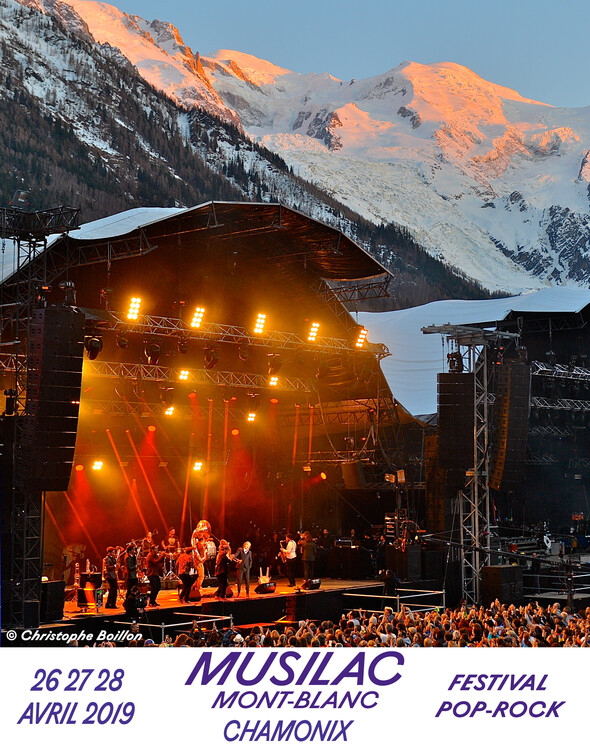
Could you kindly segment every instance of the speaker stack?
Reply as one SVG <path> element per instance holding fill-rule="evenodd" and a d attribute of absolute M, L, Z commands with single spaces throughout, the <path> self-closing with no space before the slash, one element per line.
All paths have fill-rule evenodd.
<path fill-rule="evenodd" d="M 438 418 L 439 440 L 439 462 L 442 468 L 466 470 L 473 466 L 474 458 L 474 380 L 473 373 L 450 372 L 438 374 Z"/>
<path fill-rule="evenodd" d="M 305 580 L 301 586 L 301 589 L 306 590 L 315 590 L 320 589 L 321 585 L 321 579 L 317 578 L 309 579 Z"/>
<path fill-rule="evenodd" d="M 482 604 L 486 607 L 497 599 L 504 604 L 522 604 L 523 600 L 523 578 L 522 567 L 517 565 L 501 565 L 497 566 L 486 566 L 482 568 Z"/>
<path fill-rule="evenodd" d="M 76 309 L 66 306 L 50 306 L 33 312 L 27 374 L 27 399 L 17 447 L 17 476 L 29 490 L 67 490 L 73 461 L 78 419 L 82 373 L 85 315 Z"/>
<path fill-rule="evenodd" d="M 495 490 L 512 488 L 518 485 L 522 480 L 524 470 L 523 466 L 526 456 L 526 447 L 528 435 L 529 415 L 530 368 L 523 362 L 510 360 L 505 362 L 497 369 L 497 387 L 493 418 L 494 425 L 493 448 L 490 471 L 490 486 Z"/>

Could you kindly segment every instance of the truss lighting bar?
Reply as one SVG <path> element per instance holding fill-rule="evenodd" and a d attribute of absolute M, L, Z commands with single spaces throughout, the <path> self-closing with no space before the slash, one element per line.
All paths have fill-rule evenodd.
<path fill-rule="evenodd" d="M 309 332 L 307 341 L 311 342 L 315 342 L 319 328 L 319 323 L 315 322 L 313 324 L 312 322 Z"/>
<path fill-rule="evenodd" d="M 85 374 L 116 379 L 125 379 L 164 382 L 175 382 L 177 378 L 177 371 L 171 368 L 155 365 L 133 364 L 115 362 L 89 361 L 85 361 L 83 370 Z M 261 375 L 212 370 L 198 369 L 189 372 L 189 381 L 196 384 L 211 384 L 219 386 L 264 389 L 268 388 L 268 376 Z M 286 391 L 311 393 L 312 389 L 305 380 L 298 378 L 282 377 L 280 389 Z"/>
<path fill-rule="evenodd" d="M 109 311 L 110 321 L 99 321 L 100 329 L 124 332 L 136 332 L 144 335 L 153 335 L 169 337 L 192 337 L 220 343 L 249 343 L 254 345 L 284 349 L 298 349 L 307 345 L 307 340 L 293 333 L 273 330 L 265 332 L 264 336 L 249 333 L 243 327 L 201 322 L 199 329 L 193 329 L 181 319 L 142 315 L 141 320 L 131 326 L 122 314 Z M 314 343 L 314 351 L 329 353 L 336 351 L 358 350 L 356 346 L 347 340 L 322 337 L 321 341 Z M 365 342 L 361 350 L 383 358 L 391 354 L 384 344 L 371 344 Z"/>

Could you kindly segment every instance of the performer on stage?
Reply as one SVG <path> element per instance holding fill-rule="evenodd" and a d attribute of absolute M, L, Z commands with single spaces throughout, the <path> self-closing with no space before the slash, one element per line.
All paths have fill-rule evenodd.
<path fill-rule="evenodd" d="M 190 594 L 191 588 L 195 580 L 190 571 L 193 561 L 193 549 L 189 546 L 179 555 L 177 563 L 177 574 L 182 586 L 179 596 L 179 601 L 182 603 L 189 603 Z"/>
<path fill-rule="evenodd" d="M 297 553 L 297 545 L 293 537 L 292 533 L 287 533 L 286 538 L 286 546 L 281 548 L 281 555 L 283 555 L 286 561 L 286 567 L 287 577 L 289 581 L 289 587 L 295 587 L 295 565 Z"/>
<path fill-rule="evenodd" d="M 316 544 L 309 531 L 305 531 L 302 538 L 298 543 L 301 549 L 304 572 L 304 579 L 306 580 L 314 578 L 315 573 L 314 573 L 317 548 Z"/>
<path fill-rule="evenodd" d="M 250 572 L 253 560 L 251 549 L 251 543 L 247 540 L 240 549 L 238 549 L 233 558 L 237 561 L 237 595 L 240 596 L 242 583 L 244 583 L 245 587 L 246 596 L 250 597 Z"/>
<path fill-rule="evenodd" d="M 195 584 L 200 595 L 205 572 L 204 565 L 207 558 L 207 551 L 205 537 L 201 535 L 194 541 L 193 563 L 197 576 Z"/>
<path fill-rule="evenodd" d="M 152 545 L 149 552 L 147 560 L 147 576 L 150 583 L 150 587 L 149 606 L 159 606 L 156 600 L 161 587 L 161 582 L 160 577 L 166 553 L 159 554 L 157 545 Z"/>
<path fill-rule="evenodd" d="M 180 542 L 176 535 L 175 529 L 172 527 L 170 527 L 168 533 L 168 537 L 161 542 L 161 548 L 169 553 L 176 553 L 180 548 Z"/>
<path fill-rule="evenodd" d="M 127 573 L 127 590 L 126 597 L 128 597 L 131 590 L 134 586 L 138 585 L 137 566 L 137 548 L 135 543 L 131 543 L 127 548 L 125 560 L 125 564 Z"/>
<path fill-rule="evenodd" d="M 215 576 L 218 580 L 218 587 L 215 596 L 225 599 L 227 590 L 230 564 L 234 559 L 231 553 L 231 548 L 229 544 L 226 540 L 222 539 L 219 544 L 215 568 Z"/>
<path fill-rule="evenodd" d="M 109 546 L 107 549 L 107 553 L 103 561 L 104 571 L 104 577 L 108 584 L 109 589 L 107 598 L 105 604 L 105 609 L 115 609 L 118 590 L 118 585 L 116 572 L 117 560 L 115 547 Z"/>

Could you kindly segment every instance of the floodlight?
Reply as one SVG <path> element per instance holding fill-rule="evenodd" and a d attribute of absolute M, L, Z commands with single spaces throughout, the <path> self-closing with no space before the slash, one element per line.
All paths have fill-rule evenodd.
<path fill-rule="evenodd" d="M 127 315 L 127 320 L 137 320 L 139 316 L 139 310 L 142 302 L 141 298 L 137 297 L 133 297 L 130 302 L 129 309 Z"/>
<path fill-rule="evenodd" d="M 205 308 L 201 307 L 197 307 L 194 312 L 193 317 L 191 323 L 191 328 L 199 328 L 202 322 L 205 310 Z"/>
<path fill-rule="evenodd" d="M 315 322 L 314 321 L 311 325 L 308 335 L 308 339 L 306 339 L 310 342 L 315 342 L 319 328 L 319 323 Z"/>

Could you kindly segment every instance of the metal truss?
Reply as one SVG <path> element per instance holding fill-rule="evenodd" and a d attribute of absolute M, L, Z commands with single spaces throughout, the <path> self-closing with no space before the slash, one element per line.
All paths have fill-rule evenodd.
<path fill-rule="evenodd" d="M 569 460 L 568 467 L 571 469 L 586 468 L 590 468 L 590 458 L 580 457 L 582 458 L 572 458 Z"/>
<path fill-rule="evenodd" d="M 551 454 L 547 454 L 539 455 L 534 453 L 530 453 L 527 458 L 526 464 L 543 465 L 553 465 L 558 463 L 559 461 L 555 456 Z"/>
<path fill-rule="evenodd" d="M 202 323 L 198 329 L 193 328 L 182 319 L 143 315 L 135 323 L 127 320 L 124 313 L 108 311 L 109 320 L 98 320 L 99 327 L 105 330 L 111 330 L 121 333 L 137 333 L 143 335 L 182 338 L 192 338 L 217 343 L 239 343 L 275 349 L 288 350 L 304 349 L 321 353 L 348 352 L 352 351 L 376 356 L 380 359 L 389 356 L 389 350 L 382 344 L 365 343 L 363 347 L 359 349 L 349 340 L 326 337 L 318 337 L 315 342 L 310 342 L 293 333 L 275 330 L 264 331 L 263 335 L 254 334 L 241 327 L 214 323 Z"/>
<path fill-rule="evenodd" d="M 482 329 L 476 327 L 446 324 L 441 326 L 430 326 L 422 328 L 423 334 L 440 333 L 448 337 L 456 346 L 460 355 L 462 371 L 473 373 L 474 387 L 473 468 L 467 471 L 464 490 L 458 492 L 458 504 L 463 595 L 468 602 L 479 603 L 481 595 L 481 578 L 483 566 L 489 565 L 491 537 L 489 479 L 489 421 L 488 416 L 490 395 L 488 391 L 491 375 L 491 366 L 488 361 L 488 345 L 519 339 L 518 334 Z"/>
<path fill-rule="evenodd" d="M 564 399 L 566 398 L 553 399 L 541 397 L 531 397 L 531 407 L 542 409 L 546 409 L 566 411 L 580 411 L 585 412 L 590 411 L 590 400 Z"/>
<path fill-rule="evenodd" d="M 179 370 L 158 365 L 139 364 L 84 360 L 84 373 L 92 375 L 114 379 L 126 379 L 134 381 L 150 381 L 170 383 L 195 384 L 211 384 L 216 386 L 227 387 L 288 391 L 293 392 L 310 393 L 314 390 L 302 378 L 280 377 L 277 386 L 269 386 L 269 376 L 254 374 L 200 369 L 194 370 L 187 370 L 188 376 L 185 380 L 179 381 Z"/>
<path fill-rule="evenodd" d="M 382 282 L 370 282 L 363 284 L 362 283 L 354 285 L 341 287 L 332 287 L 326 288 L 324 297 L 331 296 L 342 303 L 358 302 L 370 299 L 385 298 L 390 296 L 388 289 L 391 278 L 391 274 L 386 277 Z"/>
<path fill-rule="evenodd" d="M 561 427 L 553 425 L 544 426 L 538 425 L 529 428 L 529 435 L 532 436 L 565 437 L 571 437 L 574 433 L 570 427 Z"/>
<path fill-rule="evenodd" d="M 554 378 L 577 381 L 585 381 L 590 382 L 590 369 L 573 365 L 568 365 L 558 364 L 552 365 L 534 360 L 531 364 L 531 375 L 546 378 Z"/>

